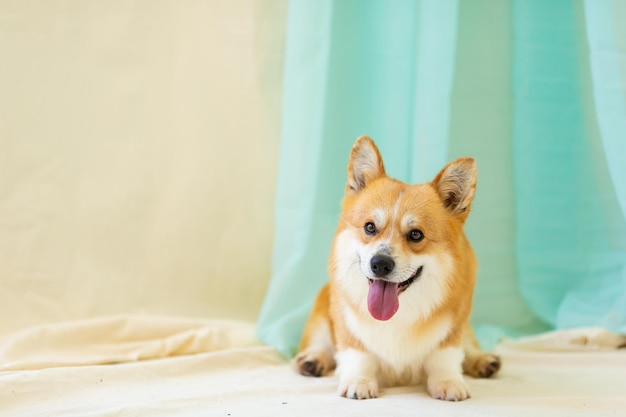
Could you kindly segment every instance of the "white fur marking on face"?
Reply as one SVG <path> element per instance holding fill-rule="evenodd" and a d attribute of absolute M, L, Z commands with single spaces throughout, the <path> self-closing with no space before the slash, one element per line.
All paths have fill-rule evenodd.
<path fill-rule="evenodd" d="M 396 201 L 394 205 L 393 214 L 394 221 L 396 219 L 399 211 L 400 204 L 403 194 L 404 193 L 400 192 Z"/>
<path fill-rule="evenodd" d="M 362 269 L 363 260 L 360 258 L 363 256 L 360 252 L 364 248 L 359 239 L 352 230 L 344 230 L 338 234 L 335 243 L 334 260 L 338 278 L 337 281 L 339 285 L 345 292 L 348 297 L 354 297 L 358 300 L 367 297 L 368 286 L 366 276 L 367 276 Z"/>
<path fill-rule="evenodd" d="M 377 208 L 372 212 L 372 216 L 375 224 L 378 229 L 382 229 L 386 224 L 386 218 L 385 211 L 381 208 Z"/>
<path fill-rule="evenodd" d="M 390 236 L 390 239 L 393 238 L 396 229 L 394 226 L 397 219 L 401 201 L 403 194 L 404 193 L 400 192 L 396 201 L 394 205 L 391 223 L 392 224 L 392 228 Z"/>
<path fill-rule="evenodd" d="M 417 220 L 415 216 L 414 215 L 409 213 L 404 216 L 401 223 L 406 229 L 409 229 L 413 227 L 417 224 Z"/>
<path fill-rule="evenodd" d="M 447 255 L 440 255 L 437 257 L 426 255 L 421 255 L 413 258 L 413 265 L 421 265 L 423 269 L 421 276 L 406 290 L 404 296 L 419 299 L 418 303 L 403 303 L 402 298 L 400 300 L 400 312 L 403 308 L 407 310 L 408 317 L 420 317 L 427 318 L 436 308 L 442 304 L 446 297 L 448 290 L 450 277 L 449 272 L 452 266 L 452 259 Z"/>

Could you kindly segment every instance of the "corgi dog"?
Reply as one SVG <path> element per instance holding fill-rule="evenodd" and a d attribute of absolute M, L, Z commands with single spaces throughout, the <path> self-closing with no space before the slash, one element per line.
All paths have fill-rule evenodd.
<path fill-rule="evenodd" d="M 445 166 L 430 183 L 410 185 L 387 176 L 379 151 L 372 139 L 363 136 L 357 139 L 351 150 L 342 209 L 329 261 L 330 281 L 320 290 L 304 330 L 293 365 L 305 376 L 326 376 L 334 371 L 339 383 L 338 391 L 341 396 L 356 399 L 377 398 L 380 387 L 425 383 L 429 395 L 440 400 L 459 401 L 471 397 L 462 372 L 474 377 L 492 377 L 500 368 L 500 358 L 482 351 L 476 341 L 469 323 L 476 269 L 475 255 L 462 229 L 470 211 L 476 185 L 476 164 L 473 158 L 460 158 Z"/>

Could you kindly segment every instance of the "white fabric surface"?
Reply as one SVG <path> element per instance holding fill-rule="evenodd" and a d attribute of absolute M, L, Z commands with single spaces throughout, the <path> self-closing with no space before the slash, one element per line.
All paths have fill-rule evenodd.
<path fill-rule="evenodd" d="M 503 369 L 497 379 L 467 379 L 474 397 L 462 403 L 442 402 L 429 397 L 421 386 L 384 389 L 378 399 L 359 401 L 339 398 L 334 377 L 308 378 L 295 373 L 288 362 L 271 348 L 254 341 L 252 322 L 206 321 L 141 317 L 115 317 L 35 328 L 10 335 L 0 342 L 0 346 L 18 346 L 22 340 L 40 346 L 40 350 L 0 349 L 0 363 L 21 364 L 32 368 L 53 352 L 57 363 L 86 362 L 104 363 L 107 356 L 128 362 L 112 365 L 58 366 L 35 370 L 13 370 L 0 372 L 0 416 L 310 416 L 484 416 L 626 416 L 626 350 L 615 350 L 614 345 L 626 339 L 595 328 L 561 332 L 501 344 L 496 351 L 503 357 Z M 166 348 L 168 340 L 176 339 L 182 332 L 201 342 L 187 353 L 205 351 L 176 357 L 180 352 Z M 99 339 L 89 344 L 92 334 L 89 329 L 98 329 Z M 140 357 L 158 359 L 133 361 Z"/>

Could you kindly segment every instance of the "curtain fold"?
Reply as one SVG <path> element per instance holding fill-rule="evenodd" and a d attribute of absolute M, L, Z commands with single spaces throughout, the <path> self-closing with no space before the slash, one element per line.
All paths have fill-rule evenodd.
<path fill-rule="evenodd" d="M 293 354 L 317 290 L 327 281 L 326 263 L 343 193 L 348 154 L 353 140 L 362 133 L 372 136 L 379 146 L 390 175 L 407 182 L 428 182 L 449 159 L 468 154 L 477 157 L 480 183 L 466 231 L 478 254 L 479 270 L 473 318 L 483 342 L 493 343 L 499 335 L 530 333 L 549 328 L 599 325 L 626 332 L 624 210 L 626 151 L 624 97 L 624 52 L 616 33 L 617 13 L 626 18 L 626 9 L 610 1 L 475 1 L 471 6 L 457 1 L 298 1 L 290 2 L 284 82 L 284 100 L 272 280 L 258 323 L 257 336 L 287 355 Z"/>
<path fill-rule="evenodd" d="M 597 24 L 586 27 L 585 18 L 598 19 L 582 2 L 515 1 L 513 10 L 515 46 L 514 53 L 514 145 L 516 204 L 516 245 L 521 293 L 530 309 L 544 321 L 557 328 L 594 325 L 601 325 L 617 330 L 625 331 L 624 296 L 625 272 L 624 218 L 619 206 L 618 198 L 622 185 L 611 180 L 611 158 L 621 158 L 623 167 L 626 153 L 606 156 L 613 138 L 609 133 L 619 130 L 619 122 L 626 114 L 607 120 L 608 113 L 596 103 L 598 98 L 602 99 L 604 76 L 592 74 L 595 40 L 600 29 Z M 604 23 L 611 24 L 606 13 Z M 622 141 L 626 140 L 626 133 L 622 131 Z M 590 9 L 600 8 L 600 2 Z M 602 46 L 611 49 L 611 43 Z"/>

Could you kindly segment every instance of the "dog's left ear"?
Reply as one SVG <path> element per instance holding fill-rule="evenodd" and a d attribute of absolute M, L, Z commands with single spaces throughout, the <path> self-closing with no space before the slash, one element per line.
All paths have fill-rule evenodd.
<path fill-rule="evenodd" d="M 346 195 L 353 195 L 359 192 L 375 179 L 386 175 L 384 165 L 378 149 L 373 140 L 366 136 L 360 136 L 354 143 L 350 156 L 348 167 L 346 189 L 345 191 Z"/>
<path fill-rule="evenodd" d="M 432 183 L 439 194 L 445 207 L 454 215 L 464 223 L 469 213 L 476 188 L 477 172 L 476 164 L 474 159 L 469 157 L 465 157 L 454 160 L 441 170 Z"/>

